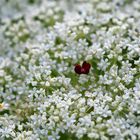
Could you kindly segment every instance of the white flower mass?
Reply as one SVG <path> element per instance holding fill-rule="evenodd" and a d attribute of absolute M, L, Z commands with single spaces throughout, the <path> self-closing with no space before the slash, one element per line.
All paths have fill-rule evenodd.
<path fill-rule="evenodd" d="M 140 0 L 49 0 L 0 0 L 0 140 L 140 140 Z M 85 61 L 91 65 L 89 74 L 77 74 L 74 70 L 76 64 L 81 64 Z"/>

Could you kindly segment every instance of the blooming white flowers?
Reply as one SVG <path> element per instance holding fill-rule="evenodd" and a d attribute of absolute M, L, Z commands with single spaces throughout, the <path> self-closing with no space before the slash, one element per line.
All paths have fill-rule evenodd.
<path fill-rule="evenodd" d="M 57 1 L 53 0 L 10 0 L 12 1 L 1 0 L 0 5 L 0 97 L 0 140 L 76 140 L 74 139 L 86 140 L 90 139 L 105 140 L 113 139 L 114 140 L 140 140 L 140 46 L 140 1 L 138 0 L 101 0 L 92 0 L 88 1 L 84 0 Z M 84 74 L 82 73 L 78 74 L 74 72 L 75 64 L 81 64 L 85 61 L 90 65 L 90 71 Z"/>

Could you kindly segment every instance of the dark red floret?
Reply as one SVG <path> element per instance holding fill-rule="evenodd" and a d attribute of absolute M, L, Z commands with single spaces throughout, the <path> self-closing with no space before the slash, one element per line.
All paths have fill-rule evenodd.
<path fill-rule="evenodd" d="M 84 61 L 81 67 L 79 64 L 77 64 L 75 65 L 75 69 L 74 69 L 77 74 L 88 74 L 90 69 L 91 65 L 85 61 Z"/>
<path fill-rule="evenodd" d="M 81 66 L 78 64 L 76 64 L 74 69 L 77 74 L 81 74 Z"/>
<path fill-rule="evenodd" d="M 84 69 L 83 73 L 86 74 L 88 74 L 90 69 L 91 65 L 85 61 L 84 61 L 82 65 L 83 70 Z"/>

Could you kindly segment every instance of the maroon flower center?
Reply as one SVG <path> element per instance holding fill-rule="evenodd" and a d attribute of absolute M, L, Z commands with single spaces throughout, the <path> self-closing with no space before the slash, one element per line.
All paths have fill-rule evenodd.
<path fill-rule="evenodd" d="M 82 65 L 82 66 L 78 64 L 76 64 L 74 69 L 77 74 L 88 74 L 90 69 L 91 65 L 85 61 L 84 61 Z"/>

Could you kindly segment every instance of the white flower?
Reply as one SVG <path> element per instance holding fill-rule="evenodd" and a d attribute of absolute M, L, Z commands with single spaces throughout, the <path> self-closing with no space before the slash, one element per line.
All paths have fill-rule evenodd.
<path fill-rule="evenodd" d="M 4 110 L 9 109 L 9 104 L 4 102 L 2 103 L 0 103 L 0 111 Z"/>
<path fill-rule="evenodd" d="M 104 71 L 105 71 L 109 64 L 108 61 L 108 59 L 103 60 L 105 59 L 101 59 L 101 62 L 98 63 L 99 70 L 100 69 Z"/>

